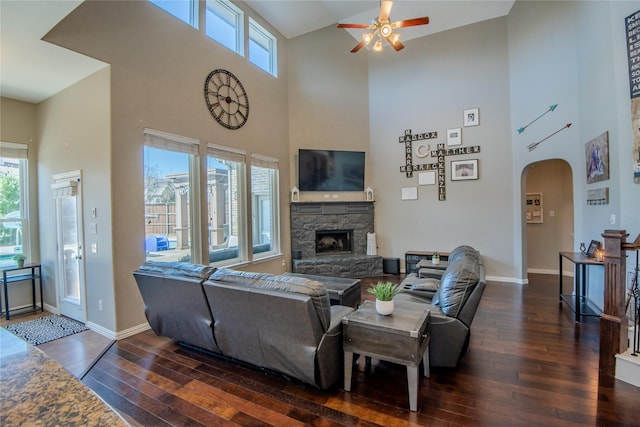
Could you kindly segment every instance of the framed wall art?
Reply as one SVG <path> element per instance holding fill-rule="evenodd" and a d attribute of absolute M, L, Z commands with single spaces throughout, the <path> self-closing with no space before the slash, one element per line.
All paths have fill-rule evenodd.
<path fill-rule="evenodd" d="M 469 160 L 451 161 L 451 181 L 466 180 L 478 180 L 478 159 Z"/>
<path fill-rule="evenodd" d="M 526 193 L 526 223 L 543 223 L 543 198 L 542 193 Z"/>
<path fill-rule="evenodd" d="M 461 135 L 461 128 L 458 128 L 454 129 L 448 129 L 447 132 L 447 145 L 453 146 L 462 144 Z"/>
<path fill-rule="evenodd" d="M 478 126 L 479 124 L 479 108 L 475 108 L 471 109 L 468 109 L 464 110 L 463 115 L 463 123 L 465 127 L 472 126 Z"/>
<path fill-rule="evenodd" d="M 600 135 L 586 143 L 585 147 L 586 161 L 586 174 L 588 184 L 610 179 L 609 178 L 609 151 L 608 130 Z"/>

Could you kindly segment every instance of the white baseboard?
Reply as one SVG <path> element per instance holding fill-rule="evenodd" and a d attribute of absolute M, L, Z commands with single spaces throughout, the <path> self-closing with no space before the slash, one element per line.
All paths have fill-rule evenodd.
<path fill-rule="evenodd" d="M 512 277 L 492 276 L 486 276 L 486 280 L 488 281 L 501 282 L 522 285 L 528 284 L 528 279 L 524 278 L 525 279 Z"/>
<path fill-rule="evenodd" d="M 632 356 L 630 350 L 625 351 L 627 352 L 614 356 L 616 357 L 615 378 L 640 388 L 640 355 L 636 356 Z"/>
<path fill-rule="evenodd" d="M 146 322 L 144 324 L 138 325 L 133 327 L 117 333 L 113 331 L 91 322 L 87 322 L 86 326 L 93 331 L 98 333 L 110 339 L 115 340 L 123 339 L 136 334 L 150 329 L 150 325 Z"/>

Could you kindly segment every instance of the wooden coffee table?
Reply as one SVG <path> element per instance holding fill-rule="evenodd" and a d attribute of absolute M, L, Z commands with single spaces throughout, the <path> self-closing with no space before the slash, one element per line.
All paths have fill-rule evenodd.
<path fill-rule="evenodd" d="M 430 312 L 423 303 L 395 302 L 394 312 L 388 316 L 380 316 L 375 309 L 375 301 L 364 301 L 358 309 L 343 318 L 344 354 L 344 391 L 351 391 L 351 384 L 353 357 L 354 353 L 399 364 L 405 365 L 407 370 L 409 405 L 412 411 L 417 411 L 417 401 L 419 377 L 419 366 L 422 360 L 424 368 L 423 372 L 425 377 L 429 377 L 429 332 Z"/>

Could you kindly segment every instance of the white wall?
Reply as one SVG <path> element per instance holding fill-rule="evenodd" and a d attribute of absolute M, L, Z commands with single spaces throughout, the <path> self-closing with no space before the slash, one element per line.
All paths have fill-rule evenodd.
<path fill-rule="evenodd" d="M 376 229 L 380 255 L 403 258 L 407 250 L 432 250 L 449 251 L 462 244 L 472 245 L 483 254 L 488 275 L 495 279 L 519 281 L 520 276 L 514 266 L 512 217 L 514 200 L 511 191 L 511 154 L 508 74 L 509 70 L 505 18 L 498 18 L 407 42 L 404 50 L 397 52 L 387 49 L 380 55 L 371 55 L 369 71 L 371 154 L 374 173 L 372 185 L 376 192 Z M 446 157 L 446 201 L 439 201 L 437 185 L 418 187 L 418 201 L 401 201 L 401 189 L 418 185 L 418 173 L 409 179 L 400 171 L 400 166 L 405 165 L 404 148 L 398 138 L 409 128 L 415 133 L 437 131 L 438 139 L 427 141 L 434 150 L 437 143 L 446 143 L 446 131 L 453 128 L 462 128 L 462 147 L 480 146 L 481 153 Z M 479 180 L 451 181 L 451 160 L 479 159 Z M 463 127 L 463 109 L 479 107 L 480 126 Z M 430 156 L 422 159 L 413 156 L 414 163 L 435 163 L 437 159 Z"/>
<path fill-rule="evenodd" d="M 573 250 L 578 251 L 579 243 L 602 239 L 601 234 L 605 229 L 626 229 L 635 235 L 640 231 L 640 217 L 637 213 L 640 196 L 640 185 L 632 184 L 631 163 L 629 157 L 631 149 L 631 128 L 626 46 L 624 39 L 624 17 L 638 9 L 638 2 L 551 2 L 517 1 L 508 17 L 509 38 L 510 76 L 514 177 L 518 176 L 528 164 L 546 159 L 556 158 L 565 160 L 571 167 L 573 175 L 574 213 L 574 237 Z M 604 132 L 609 130 L 610 164 L 610 179 L 594 184 L 586 184 L 585 143 Z M 590 206 L 586 204 L 587 189 L 609 187 L 610 201 L 608 205 Z M 603 292 L 602 268 L 590 272 L 590 297 L 600 305 Z M 541 114 L 552 104 L 558 104 L 558 108 L 530 127 L 520 136 L 515 130 Z M 529 143 L 541 140 L 564 126 L 567 122 L 572 124 L 571 128 L 564 130 L 540 145 L 536 150 L 530 152 L 525 148 Z M 514 181 L 514 198 L 520 194 L 522 183 Z M 616 224 L 610 224 L 609 219 L 612 214 L 616 215 Z M 525 228 L 521 227 L 523 237 Z"/>

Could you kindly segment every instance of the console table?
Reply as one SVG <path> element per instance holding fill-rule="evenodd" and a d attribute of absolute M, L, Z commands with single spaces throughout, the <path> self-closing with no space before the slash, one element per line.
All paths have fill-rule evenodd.
<path fill-rule="evenodd" d="M 322 283 L 325 287 L 329 296 L 331 305 L 342 305 L 357 308 L 361 301 L 361 281 L 358 279 L 354 279 L 315 275 L 296 273 L 291 273 L 288 272 L 281 274 L 285 276 L 302 277 Z"/>
<path fill-rule="evenodd" d="M 419 267 L 418 265 L 421 261 L 426 260 L 430 261 L 435 251 L 406 251 L 405 254 L 405 273 L 409 274 L 417 271 Z M 448 260 L 449 252 L 439 252 L 441 259 L 441 263 Z"/>
<path fill-rule="evenodd" d="M 406 365 L 408 383 L 409 403 L 411 411 L 417 411 L 417 401 L 419 376 L 418 369 L 422 360 L 424 376 L 429 378 L 429 331 L 430 313 L 425 304 L 396 301 L 393 313 L 387 317 L 377 314 L 374 301 L 367 300 L 363 302 L 359 309 L 342 318 L 344 342 L 344 391 L 351 391 L 351 381 L 354 353 L 399 364 Z"/>
<path fill-rule="evenodd" d="M 575 313 L 575 321 L 580 322 L 582 316 L 589 316 L 600 317 L 602 313 L 588 298 L 587 294 L 586 271 L 587 266 L 591 265 L 604 266 L 603 262 L 597 260 L 579 252 L 559 252 L 559 299 L 560 303 L 565 302 Z M 575 290 L 574 294 L 563 294 L 563 258 L 574 264 L 574 285 Z"/>
<path fill-rule="evenodd" d="M 39 308 L 42 313 L 44 310 L 43 295 L 43 291 L 41 275 L 41 264 L 25 264 L 21 267 L 15 266 L 6 267 L 2 268 L 2 280 L 4 296 L 5 312 L 6 320 L 10 320 L 10 312 L 12 311 L 30 309 L 28 308 L 21 308 L 10 310 L 8 290 L 8 285 L 12 283 L 23 281 L 30 280 L 32 285 L 32 311 L 35 312 Z M 36 306 L 36 278 L 39 282 L 40 294 L 40 306 Z M 6 274 L 15 271 L 20 273 L 11 275 Z M 2 301 L 0 301 L 0 309 L 2 305 Z"/>

